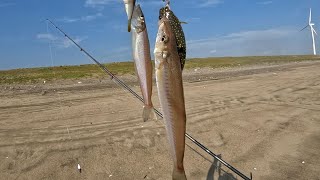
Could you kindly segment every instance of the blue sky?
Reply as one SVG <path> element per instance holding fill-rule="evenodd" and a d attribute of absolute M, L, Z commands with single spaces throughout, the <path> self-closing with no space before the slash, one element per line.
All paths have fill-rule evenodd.
<path fill-rule="evenodd" d="M 60 34 L 43 20 L 49 18 L 64 30 L 101 62 L 127 61 L 131 60 L 131 34 L 126 32 L 127 20 L 122 0 L 29 0 L 25 1 L 17 0 L 0 0 L 0 69 L 26 68 L 31 67 L 59 65 L 88 64 L 92 62 Z M 260 55 L 312 54 L 310 31 L 298 32 L 307 24 L 309 8 L 313 7 L 313 20 L 316 30 L 320 33 L 320 0 L 314 0 L 179 0 L 171 0 L 171 8 L 182 21 L 187 21 L 188 25 L 183 25 L 187 41 L 187 57 L 235 56 Z M 137 0 L 141 4 L 146 18 L 151 46 L 153 52 L 157 28 L 158 10 L 163 5 L 161 0 Z M 317 40 L 319 54 L 320 52 L 320 36 Z M 52 48 L 52 60 L 49 48 L 50 41 Z"/>

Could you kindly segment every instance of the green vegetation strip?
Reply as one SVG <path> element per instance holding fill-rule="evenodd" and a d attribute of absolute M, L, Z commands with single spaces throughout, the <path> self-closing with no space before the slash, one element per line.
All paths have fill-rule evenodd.
<path fill-rule="evenodd" d="M 95 78 L 106 77 L 105 73 L 97 66 L 92 64 L 88 64 L 88 65 L 70 66 L 48 67 L 20 69 L 0 71 L 0 84 L 28 83 L 36 83 L 46 81 L 50 81 L 68 79 Z M 187 60 L 185 67 L 187 69 L 199 67 L 200 68 L 207 67 L 212 68 L 227 67 L 242 66 L 246 65 L 269 64 L 277 64 L 293 62 L 310 61 L 315 61 L 320 60 L 320 56 L 252 56 L 250 57 L 223 57 L 201 58 L 195 58 Z M 131 62 L 121 62 L 115 63 L 106 64 L 106 67 L 112 72 L 117 75 L 130 74 L 134 74 L 134 64 Z"/>

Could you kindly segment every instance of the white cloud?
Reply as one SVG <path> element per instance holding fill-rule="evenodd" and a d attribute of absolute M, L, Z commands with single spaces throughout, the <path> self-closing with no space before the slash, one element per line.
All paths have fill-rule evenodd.
<path fill-rule="evenodd" d="M 51 34 L 46 33 L 44 34 L 39 34 L 37 35 L 37 39 L 45 39 L 51 41 L 53 41 L 59 39 L 55 36 Z"/>
<path fill-rule="evenodd" d="M 159 6 L 159 7 L 164 5 L 164 2 L 161 0 L 149 0 L 147 1 L 139 2 L 139 5 L 140 3 L 142 7 L 145 6 Z"/>
<path fill-rule="evenodd" d="M 211 50 L 210 53 L 211 54 L 213 54 L 217 52 L 217 50 L 213 49 L 215 50 Z"/>
<path fill-rule="evenodd" d="M 311 46 L 311 42 L 309 42 L 308 34 L 303 33 L 299 33 L 295 28 L 273 28 L 273 29 L 250 31 L 246 31 L 228 34 L 223 36 L 215 37 L 210 37 L 203 39 L 195 40 L 191 40 L 187 41 L 187 45 L 188 57 L 208 57 L 213 55 L 216 56 L 237 56 L 260 55 L 276 55 L 299 54 L 306 54 L 310 53 Z"/>
<path fill-rule="evenodd" d="M 83 21 L 87 22 L 92 21 L 98 18 L 103 16 L 102 13 L 95 13 L 97 14 L 84 16 L 78 18 L 74 18 L 66 17 L 63 18 L 58 20 L 59 21 L 67 23 L 71 23 L 76 22 Z"/>
<path fill-rule="evenodd" d="M 127 32 L 127 24 L 121 24 L 115 23 L 111 25 L 111 28 L 117 31 L 122 32 Z"/>
<path fill-rule="evenodd" d="M 89 21 L 97 19 L 98 17 L 102 17 L 102 13 L 98 13 L 94 15 L 88 15 L 81 18 L 81 20 L 85 21 Z"/>
<path fill-rule="evenodd" d="M 110 4 L 110 3 L 119 1 L 121 0 L 86 0 L 85 2 L 85 6 L 90 7 L 95 7 L 103 5 Z"/>
<path fill-rule="evenodd" d="M 273 1 L 264 1 L 262 2 L 257 2 L 257 4 L 264 5 L 268 5 L 273 3 Z"/>
<path fill-rule="evenodd" d="M 63 17 L 65 18 L 58 19 L 58 21 L 66 23 L 71 23 L 76 22 L 80 20 L 81 19 L 77 18 Z"/>
<path fill-rule="evenodd" d="M 69 39 L 64 38 L 61 42 L 60 40 L 60 44 L 58 41 L 57 44 L 58 46 L 62 48 L 68 48 L 74 45 Z M 88 38 L 85 37 L 81 37 L 83 38 L 79 37 L 77 37 L 73 40 L 77 43 L 79 43 Z"/>
<path fill-rule="evenodd" d="M 85 7 L 91 7 L 101 9 L 105 8 L 104 7 L 104 6 L 115 3 L 119 3 L 123 4 L 123 0 L 86 0 L 85 3 Z M 147 0 L 145 1 L 139 1 L 139 4 L 142 6 L 160 6 L 164 4 L 165 3 L 161 1 L 163 0 Z"/>
<path fill-rule="evenodd" d="M 186 20 L 182 20 L 180 21 L 184 21 L 189 24 L 189 23 L 193 23 L 198 22 L 202 19 L 201 18 L 195 17 L 191 17 L 189 18 L 184 19 Z"/>
<path fill-rule="evenodd" d="M 106 62 L 118 60 L 123 60 L 127 61 L 130 60 L 132 52 L 132 50 L 130 46 L 126 45 L 125 46 L 119 47 L 115 49 L 110 49 L 110 51 L 102 57 L 106 60 Z M 129 60 L 128 58 L 129 56 Z"/>
<path fill-rule="evenodd" d="M 15 5 L 15 3 L 9 2 L 0 2 L 0 8 L 5 7 L 11 6 Z"/>
<path fill-rule="evenodd" d="M 223 0 L 203 0 L 199 2 L 196 3 L 199 3 L 199 7 L 210 7 L 215 6 L 219 4 L 223 3 Z"/>
<path fill-rule="evenodd" d="M 72 46 L 73 44 L 70 40 L 64 37 L 59 37 L 49 33 L 41 33 L 36 36 L 37 39 L 42 40 L 48 43 L 51 43 L 57 47 L 62 48 L 68 48 Z M 79 43 L 88 38 L 84 37 L 77 37 L 73 40 L 77 43 Z"/>

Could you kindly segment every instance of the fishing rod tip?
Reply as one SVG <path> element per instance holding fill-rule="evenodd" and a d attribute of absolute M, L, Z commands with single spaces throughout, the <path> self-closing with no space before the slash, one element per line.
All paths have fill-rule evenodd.
<path fill-rule="evenodd" d="M 40 23 L 41 21 L 41 23 L 47 21 L 48 21 L 48 19 L 41 19 Z"/>

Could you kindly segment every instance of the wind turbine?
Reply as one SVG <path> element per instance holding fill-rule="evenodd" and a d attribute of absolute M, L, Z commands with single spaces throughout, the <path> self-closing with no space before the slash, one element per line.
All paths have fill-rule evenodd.
<path fill-rule="evenodd" d="M 312 23 L 312 11 L 310 7 L 310 12 L 309 21 L 308 25 L 301 30 L 302 31 L 308 27 L 310 27 L 312 37 L 313 47 L 313 51 L 314 55 L 316 55 L 316 51 L 315 38 L 314 34 L 318 35 L 314 28 L 312 27 L 316 24 Z"/>

